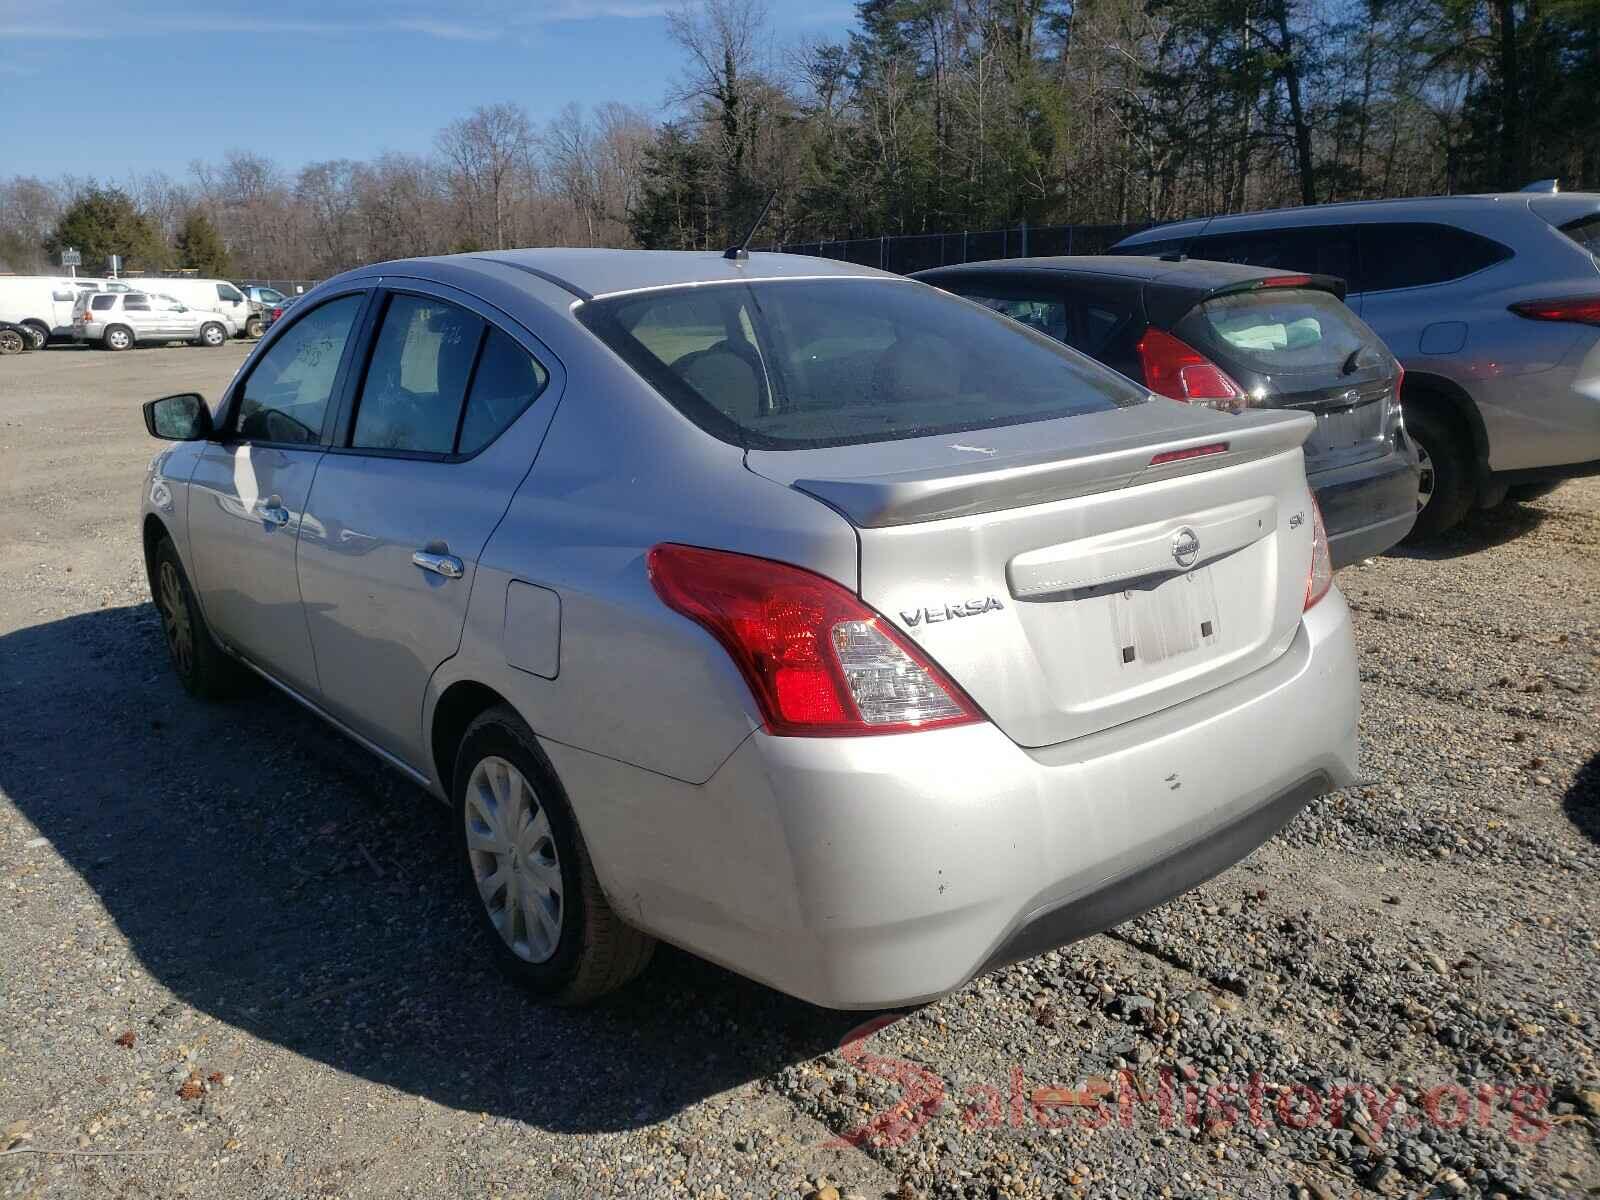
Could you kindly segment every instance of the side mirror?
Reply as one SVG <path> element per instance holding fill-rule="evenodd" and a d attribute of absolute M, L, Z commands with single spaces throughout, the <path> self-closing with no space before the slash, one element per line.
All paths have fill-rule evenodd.
<path fill-rule="evenodd" d="M 150 435 L 158 439 L 178 441 L 196 441 L 209 439 L 214 434 L 211 413 L 202 396 L 196 393 L 182 393 L 168 396 L 145 403 L 143 407 L 145 425 Z"/>

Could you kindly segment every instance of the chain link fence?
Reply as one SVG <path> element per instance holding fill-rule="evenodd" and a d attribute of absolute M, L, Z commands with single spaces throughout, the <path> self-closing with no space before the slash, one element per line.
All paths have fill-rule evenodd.
<path fill-rule="evenodd" d="M 1122 238 L 1149 227 L 1149 223 L 1127 224 L 1029 226 L 986 231 L 917 235 L 897 235 L 858 239 L 791 243 L 772 246 L 775 251 L 834 259 L 903 274 L 945 265 L 1010 258 L 1103 253 Z"/>

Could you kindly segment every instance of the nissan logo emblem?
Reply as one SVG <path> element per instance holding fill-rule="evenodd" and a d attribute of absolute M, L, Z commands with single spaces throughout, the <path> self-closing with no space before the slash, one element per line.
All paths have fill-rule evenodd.
<path fill-rule="evenodd" d="M 1175 532 L 1172 539 L 1171 549 L 1174 560 L 1181 569 L 1189 569 L 1197 561 L 1200 548 L 1198 537 L 1192 529 L 1185 527 Z"/>

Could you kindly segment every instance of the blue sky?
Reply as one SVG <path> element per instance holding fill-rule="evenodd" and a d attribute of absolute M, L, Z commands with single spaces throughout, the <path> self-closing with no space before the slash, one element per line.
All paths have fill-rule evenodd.
<path fill-rule="evenodd" d="M 7 117 L 0 173 L 52 177 L 66 173 L 115 181 L 156 169 L 186 178 L 191 159 L 217 160 L 231 147 L 265 153 L 287 169 L 329 158 L 368 158 L 384 150 L 426 151 L 440 127 L 481 103 L 509 100 L 523 104 L 540 126 L 571 100 L 590 105 L 616 99 L 661 116 L 664 96 L 681 71 L 681 55 L 666 38 L 664 14 L 671 4 L 637 0 L 244 0 L 202 5 L 192 0 L 91 0 L 90 4 L 0 0 L 0 109 Z M 777 44 L 815 35 L 840 36 L 854 17 L 850 0 L 774 0 L 772 26 Z"/>

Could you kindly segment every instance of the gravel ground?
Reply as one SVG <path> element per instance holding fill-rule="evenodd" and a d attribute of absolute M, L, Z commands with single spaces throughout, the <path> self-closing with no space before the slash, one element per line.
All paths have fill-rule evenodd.
<path fill-rule="evenodd" d="M 1477 514 L 1446 544 L 1348 569 L 1339 580 L 1356 613 L 1364 682 L 1364 782 L 1320 801 L 1256 855 L 1198 891 L 1108 934 L 996 973 L 869 1036 L 844 1040 L 865 1016 L 822 1012 L 668 949 L 629 992 L 587 1012 L 541 1010 L 499 981 L 454 896 L 444 810 L 284 700 L 265 692 L 219 709 L 190 702 L 171 679 L 145 588 L 133 512 L 149 444 L 135 402 L 191 387 L 215 396 L 245 347 L 104 353 L 59 349 L 0 361 L 0 975 L 0 1192 L 24 1196 L 226 1197 L 695 1195 L 864 1197 L 1593 1195 L 1600 1191 L 1600 720 L 1600 480 L 1571 482 L 1540 502 Z"/>

